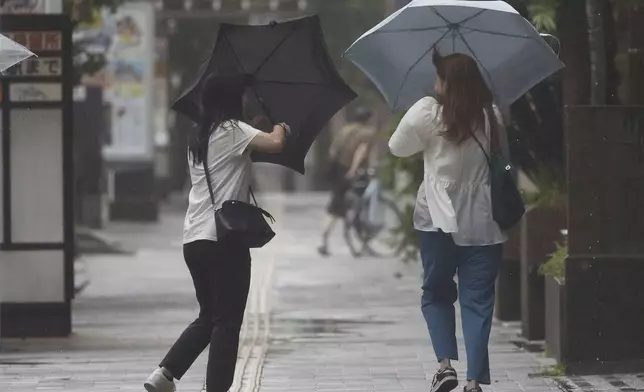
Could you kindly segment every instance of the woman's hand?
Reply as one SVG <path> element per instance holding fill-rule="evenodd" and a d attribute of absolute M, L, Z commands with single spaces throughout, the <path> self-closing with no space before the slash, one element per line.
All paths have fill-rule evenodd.
<path fill-rule="evenodd" d="M 283 122 L 276 125 L 280 126 L 285 131 L 287 136 L 289 136 L 292 134 L 291 129 L 291 128 L 287 123 Z"/>
<path fill-rule="evenodd" d="M 285 139 L 286 137 L 285 143 L 287 144 L 297 137 L 297 133 L 287 124 L 285 123 L 281 123 L 278 125 L 282 126 L 285 131 Z"/>

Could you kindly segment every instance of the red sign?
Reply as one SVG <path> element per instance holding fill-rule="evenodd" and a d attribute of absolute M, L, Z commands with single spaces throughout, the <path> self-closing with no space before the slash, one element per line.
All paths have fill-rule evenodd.
<path fill-rule="evenodd" d="M 6 36 L 18 43 L 24 46 L 33 52 L 62 51 L 62 36 L 61 32 L 31 31 L 33 32 L 19 32 L 7 33 Z"/>

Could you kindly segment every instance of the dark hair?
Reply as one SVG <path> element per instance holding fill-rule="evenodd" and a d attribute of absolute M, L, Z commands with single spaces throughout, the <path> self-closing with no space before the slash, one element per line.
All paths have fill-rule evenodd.
<path fill-rule="evenodd" d="M 243 95 L 245 91 L 245 87 L 244 80 L 236 78 L 210 76 L 204 84 L 201 102 L 201 121 L 197 128 L 193 134 L 189 143 L 189 152 L 195 166 L 202 163 L 205 159 L 211 134 L 220 126 L 233 127 L 237 126 L 237 121 L 243 120 Z"/>
<path fill-rule="evenodd" d="M 433 55 L 433 62 L 436 67 L 437 74 L 444 84 L 444 88 L 441 94 L 437 98 L 442 107 L 442 118 L 446 127 L 443 136 L 458 145 L 472 136 L 473 128 L 485 128 L 485 110 L 487 113 L 491 129 L 491 137 L 495 139 L 498 126 L 493 108 L 493 94 L 486 84 L 475 60 L 468 55 L 457 53 L 442 57 L 435 49 Z"/>

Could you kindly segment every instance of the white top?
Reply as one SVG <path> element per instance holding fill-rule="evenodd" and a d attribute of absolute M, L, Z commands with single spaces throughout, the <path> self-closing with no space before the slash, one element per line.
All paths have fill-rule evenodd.
<path fill-rule="evenodd" d="M 211 134 L 208 152 L 208 165 L 214 194 L 215 206 L 213 207 L 210 196 L 203 165 L 201 164 L 194 165 L 190 153 L 188 157 L 192 187 L 189 194 L 189 204 L 184 222 L 183 239 L 184 244 L 199 240 L 208 240 L 217 241 L 217 236 L 214 215 L 215 210 L 221 207 L 224 201 L 231 200 L 249 201 L 249 192 L 252 164 L 247 148 L 252 140 L 260 131 L 243 122 L 239 122 L 220 127 Z"/>
<path fill-rule="evenodd" d="M 497 244 L 506 241 L 506 237 L 492 217 L 491 193 L 489 182 L 489 167 L 485 156 L 473 138 L 468 139 L 459 145 L 451 142 L 440 134 L 444 129 L 440 106 L 434 98 L 425 97 L 412 106 L 403 118 L 389 142 L 389 147 L 393 155 L 400 157 L 408 157 L 423 151 L 424 165 L 424 179 L 419 189 L 414 214 L 414 227 L 421 231 L 442 231 L 451 234 L 455 243 L 460 246 L 479 246 Z M 489 124 L 486 120 L 486 129 L 479 129 L 474 132 L 479 141 L 489 149 Z M 499 127 L 502 148 L 507 152 L 507 141 L 503 127 Z"/>

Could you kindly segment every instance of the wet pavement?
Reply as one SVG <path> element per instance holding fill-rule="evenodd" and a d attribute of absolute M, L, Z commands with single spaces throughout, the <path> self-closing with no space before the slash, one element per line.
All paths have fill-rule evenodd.
<path fill-rule="evenodd" d="M 268 247 L 253 253 L 253 281 L 242 336 L 236 381 L 231 391 L 271 392 L 276 391 L 328 392 L 335 391 L 427 391 L 436 365 L 419 306 L 420 271 L 417 265 L 405 265 L 393 260 L 351 257 L 338 232 L 332 243 L 333 257 L 321 258 L 315 251 L 323 219 L 324 195 L 306 195 L 294 197 L 276 195 L 264 198 L 263 206 L 275 214 L 277 238 Z M 196 315 L 197 309 L 190 278 L 182 260 L 180 239 L 183 211 L 180 205 L 166 209 L 161 223 L 154 225 L 112 224 L 104 233 L 138 252 L 134 255 L 86 256 L 86 268 L 92 282 L 74 303 L 74 335 L 68 339 L 2 340 L 0 351 L 0 391 L 143 391 L 142 383 L 181 331 Z M 492 385 L 484 391 L 644 391 L 644 375 L 614 375 L 552 380 L 541 375 L 553 362 L 538 354 L 528 353 L 512 343 L 519 333 L 515 326 L 495 324 L 491 339 Z M 206 359 L 203 355 L 178 385 L 178 391 L 201 391 Z M 466 364 L 460 362 L 455 364 L 462 380 Z M 463 358 L 462 337 L 459 332 L 460 351 Z"/>
<path fill-rule="evenodd" d="M 298 246 L 288 247 L 288 257 L 281 258 L 276 268 L 272 293 L 271 344 L 267 352 L 260 391 L 426 391 L 437 366 L 420 309 L 420 268 L 416 265 L 405 266 L 394 260 L 371 258 L 353 259 L 338 234 L 332 243 L 333 257 L 321 258 L 314 253 L 319 235 L 319 224 L 325 218 L 319 209 L 302 215 L 288 215 L 287 227 L 297 226 L 297 231 L 292 231 L 290 241 Z M 514 330 L 497 327 L 492 337 L 493 384 L 486 391 L 549 391 L 558 390 L 552 381 L 535 375 L 541 371 L 542 364 L 531 354 L 525 352 L 509 342 Z M 465 375 L 464 363 L 455 363 L 458 374 Z M 466 356 L 460 335 L 461 357 Z M 393 277 L 402 271 L 402 278 Z"/>

